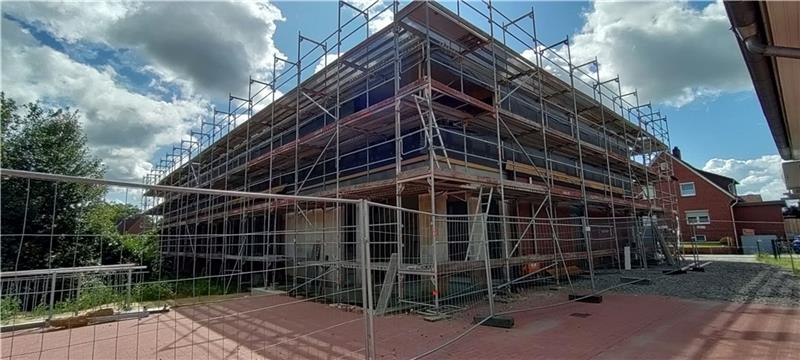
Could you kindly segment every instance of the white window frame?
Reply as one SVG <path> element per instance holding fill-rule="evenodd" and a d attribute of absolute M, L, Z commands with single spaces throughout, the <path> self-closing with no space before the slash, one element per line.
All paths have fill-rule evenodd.
<path fill-rule="evenodd" d="M 679 187 L 680 193 L 682 197 L 689 197 L 696 196 L 696 190 L 695 183 L 693 182 L 681 182 L 680 184 L 679 182 Z M 691 185 L 692 189 L 691 193 L 685 193 L 683 187 L 685 185 Z"/>
<path fill-rule="evenodd" d="M 704 242 L 708 241 L 706 235 L 697 234 L 697 235 L 692 236 L 692 240 L 696 242 Z M 698 239 L 701 238 L 703 239 Z"/>
<path fill-rule="evenodd" d="M 686 221 L 688 225 L 706 225 L 711 223 L 710 212 L 706 209 L 704 210 L 689 210 L 685 212 Z M 705 221 L 701 220 L 702 217 L 705 217 L 707 219 Z"/>
<path fill-rule="evenodd" d="M 655 195 L 655 189 L 654 185 L 647 185 L 643 187 L 642 188 L 642 198 L 645 200 L 651 200 L 656 198 Z"/>

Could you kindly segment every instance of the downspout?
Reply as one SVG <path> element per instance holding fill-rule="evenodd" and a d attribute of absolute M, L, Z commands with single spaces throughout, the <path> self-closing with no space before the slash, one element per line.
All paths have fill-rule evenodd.
<path fill-rule="evenodd" d="M 800 48 L 778 46 L 772 45 L 767 45 L 763 43 L 754 36 L 752 36 L 745 39 L 744 42 L 746 49 L 752 53 L 764 56 L 773 57 L 778 57 L 800 59 Z M 737 30 L 737 34 L 741 35 Z"/>
<path fill-rule="evenodd" d="M 743 1 L 723 1 L 738 43 L 741 49 L 747 67 L 752 78 L 755 90 L 779 152 L 783 159 L 790 159 L 791 155 L 787 127 L 782 112 L 782 105 L 773 77 L 772 61 L 770 57 L 778 54 L 787 55 L 797 55 L 791 49 L 764 45 L 766 41 L 766 37 L 760 23 L 761 15 L 759 4 L 755 2 Z"/>
<path fill-rule="evenodd" d="M 735 243 L 737 248 L 737 252 L 742 249 L 739 242 L 738 233 L 736 229 L 736 220 L 734 214 L 733 208 L 738 204 L 739 200 L 738 196 L 734 196 L 734 201 L 730 206 L 730 211 L 732 222 L 734 237 Z"/>

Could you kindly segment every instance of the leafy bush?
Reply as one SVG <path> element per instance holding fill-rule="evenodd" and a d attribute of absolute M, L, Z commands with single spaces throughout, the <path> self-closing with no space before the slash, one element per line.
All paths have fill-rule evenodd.
<path fill-rule="evenodd" d="M 193 282 L 190 280 L 183 280 L 178 282 L 177 289 L 177 293 L 179 297 L 206 296 L 211 295 L 222 295 L 227 293 L 224 280 L 220 279 L 198 279 Z M 235 289 L 233 285 L 230 288 Z"/>
<path fill-rule="evenodd" d="M 34 317 L 41 317 L 47 315 L 49 312 L 49 307 L 48 305 L 43 298 L 40 303 L 35 306 L 30 312 L 30 315 Z"/>
<path fill-rule="evenodd" d="M 125 204 L 105 202 L 97 202 L 90 205 L 83 218 L 87 233 L 101 235 L 96 238 L 97 246 L 104 249 L 102 263 L 129 262 L 147 266 L 150 274 L 156 274 L 159 270 L 158 238 L 156 232 L 152 229 L 138 233 L 121 233 L 117 226 L 125 220 L 138 221 L 132 218 L 138 214 L 138 209 L 129 204 Z M 140 220 L 145 223 L 144 227 L 149 229 L 150 219 L 145 218 Z"/>
<path fill-rule="evenodd" d="M 74 301 L 74 305 L 71 309 L 75 311 L 89 309 L 103 305 L 116 303 L 122 301 L 124 298 L 111 287 L 105 284 L 102 280 L 95 278 L 89 278 L 83 282 L 80 295 Z"/>
<path fill-rule="evenodd" d="M 173 298 L 175 294 L 173 287 L 166 283 L 144 283 L 135 285 L 132 291 L 132 301 L 155 301 Z"/>
<path fill-rule="evenodd" d="M 132 301 L 153 301 L 200 296 L 217 295 L 222 295 L 230 292 L 225 290 L 225 282 L 220 279 L 198 279 L 196 280 L 163 280 L 159 282 L 150 282 L 135 285 L 132 291 Z M 235 289 L 235 285 L 232 284 L 230 289 Z"/>
<path fill-rule="evenodd" d="M 15 297 L 10 297 L 8 296 L 0 299 L 0 320 L 4 321 L 13 317 L 17 315 L 21 310 L 22 305 L 19 299 Z"/>

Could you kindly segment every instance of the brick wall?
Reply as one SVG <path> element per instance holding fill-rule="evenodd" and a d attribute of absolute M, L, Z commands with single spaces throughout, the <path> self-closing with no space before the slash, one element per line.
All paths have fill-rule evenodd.
<path fill-rule="evenodd" d="M 672 191 L 677 197 L 681 232 L 683 241 L 689 241 L 694 234 L 705 235 L 708 241 L 715 241 L 728 237 L 733 242 L 736 238 L 730 206 L 733 202 L 733 198 L 713 184 L 697 174 L 681 161 L 673 160 L 673 170 L 677 181 L 673 182 L 674 187 Z M 693 210 L 708 210 L 711 223 L 697 226 L 693 229 L 686 222 L 686 212 Z M 694 182 L 695 188 L 695 195 L 685 197 L 680 194 L 680 183 Z M 657 184 L 660 192 L 667 192 L 669 183 Z"/>
<path fill-rule="evenodd" d="M 785 238 L 785 231 L 782 212 L 783 202 L 768 201 L 770 202 L 746 203 L 737 204 L 734 208 L 734 214 L 736 222 L 737 233 L 742 236 L 744 229 L 748 229 L 753 230 L 756 235 L 775 235 L 781 238 Z"/>

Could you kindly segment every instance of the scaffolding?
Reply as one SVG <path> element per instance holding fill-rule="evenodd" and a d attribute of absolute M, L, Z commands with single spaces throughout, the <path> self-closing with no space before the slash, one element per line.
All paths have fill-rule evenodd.
<path fill-rule="evenodd" d="M 189 139 L 180 141 L 143 179 L 146 184 L 341 199 L 365 199 L 388 206 L 380 232 L 389 236 L 376 248 L 375 263 L 383 272 L 396 265 L 396 286 L 402 300 L 403 282 L 414 276 L 431 276 L 434 288 L 432 305 L 440 306 L 440 276 L 454 266 L 484 267 L 481 256 L 492 257 L 490 273 L 503 283 L 512 283 L 520 269 L 533 261 L 558 264 L 567 272 L 566 263 L 582 257 L 588 272 L 602 266 L 620 268 L 620 248 L 631 246 L 641 267 L 652 261 L 678 262 L 677 204 L 672 184 L 672 162 L 658 160 L 670 149 L 667 119 L 650 104 L 640 104 L 637 92 L 623 93 L 620 78 L 600 79 L 597 59 L 581 64 L 573 63 L 569 39 L 547 45 L 538 39 L 535 10 L 511 19 L 489 3 L 455 2 L 456 12 L 434 2 L 415 1 L 400 9 L 399 2 L 377 3 L 363 9 L 342 1 L 338 2 L 337 29 L 324 39 L 313 39 L 298 33 L 295 59 L 274 58 L 272 72 L 264 79 L 250 78 L 247 97 L 229 95 L 227 111 L 215 109 Z M 141 206 L 161 218 L 160 232 L 191 240 L 201 222 L 214 223 L 223 235 L 218 253 L 175 250 L 169 253 L 179 263 L 188 256 L 218 260 L 221 273 L 238 274 L 258 263 L 266 267 L 291 264 L 284 280 L 295 286 L 324 273 L 298 274 L 298 264 L 321 260 L 298 258 L 298 251 L 274 253 L 268 240 L 253 247 L 251 234 L 314 226 L 341 228 L 351 227 L 355 214 L 339 206 L 312 214 L 305 208 L 289 213 L 272 199 L 261 201 L 170 193 L 168 197 L 152 191 L 144 195 Z M 491 249 L 460 248 L 451 223 L 436 216 L 483 216 L 487 221 L 466 220 L 469 239 L 474 231 L 488 235 Z M 519 243 L 526 235 L 536 238 L 544 233 L 554 246 L 546 256 Z M 599 230 L 617 243 L 613 248 L 590 252 Z M 384 28 L 370 34 L 373 19 L 390 13 L 394 20 Z M 348 282 L 346 271 L 337 271 L 331 287 Z M 566 249 L 561 242 L 584 238 L 585 244 Z M 350 252 L 337 235 L 339 259 Z M 465 21 L 466 14 L 486 22 L 479 27 Z M 408 235 L 411 224 L 420 229 L 418 235 Z M 312 71 L 321 60 L 325 66 L 319 72 Z M 297 244 L 298 238 L 285 238 L 286 244 Z M 175 245 L 175 249 L 196 246 L 188 243 Z M 513 49 L 529 49 L 525 57 Z"/>

